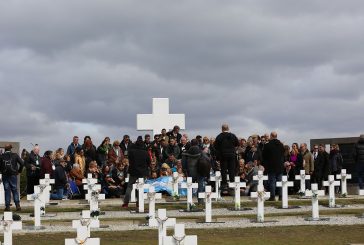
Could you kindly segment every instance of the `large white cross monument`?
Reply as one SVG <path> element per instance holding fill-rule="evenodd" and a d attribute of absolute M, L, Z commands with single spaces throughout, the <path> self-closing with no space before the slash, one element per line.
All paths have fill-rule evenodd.
<path fill-rule="evenodd" d="M 160 134 L 162 129 L 166 129 L 167 131 L 171 129 L 177 124 L 181 129 L 185 129 L 185 114 L 169 114 L 169 98 L 153 98 L 153 105 L 152 114 L 137 114 L 137 130 L 148 130 L 146 131 L 153 130 L 153 135 Z"/>

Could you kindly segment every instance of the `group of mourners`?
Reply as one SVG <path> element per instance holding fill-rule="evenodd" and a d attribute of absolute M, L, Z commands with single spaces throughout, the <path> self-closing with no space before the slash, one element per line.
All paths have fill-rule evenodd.
<path fill-rule="evenodd" d="M 289 180 L 295 181 L 295 175 L 300 174 L 300 170 L 304 170 L 306 175 L 311 175 L 311 183 L 317 183 L 322 189 L 322 181 L 327 180 L 328 174 L 339 174 L 343 165 L 343 159 L 338 144 L 332 144 L 328 153 L 323 145 L 314 145 L 310 151 L 306 143 L 285 145 L 278 139 L 276 132 L 262 135 L 253 135 L 247 138 L 239 138 L 234 134 L 230 132 L 228 124 L 223 124 L 221 133 L 214 138 L 204 137 L 199 135 L 192 139 L 186 134 L 181 135 L 179 125 L 168 132 L 164 129 L 152 138 L 148 134 L 138 137 L 133 143 L 128 135 L 124 135 L 121 143 L 117 140 L 111 142 L 110 138 L 106 137 L 97 148 L 89 135 L 85 136 L 81 145 L 78 136 L 74 136 L 72 142 L 66 149 L 60 148 L 55 151 L 48 150 L 40 157 L 40 146 L 36 144 L 29 154 L 25 148 L 20 155 L 11 152 L 12 146 L 9 144 L 5 146 L 5 152 L 0 155 L 0 168 L 5 191 L 5 210 L 10 210 L 10 198 L 12 193 L 17 211 L 21 210 L 19 196 L 17 189 L 17 177 L 25 166 L 26 172 L 26 194 L 33 194 L 35 185 L 48 174 L 55 179 L 51 199 L 59 200 L 78 197 L 82 199 L 85 195 L 82 180 L 90 174 L 101 184 L 103 192 L 107 198 L 124 196 L 123 207 L 128 207 L 133 184 L 140 178 L 155 179 L 166 176 L 170 176 L 176 171 L 179 177 L 192 177 L 193 182 L 198 182 L 198 192 L 203 192 L 205 186 L 209 181 L 209 177 L 217 171 L 221 171 L 221 195 L 230 195 L 228 180 L 234 181 L 235 176 L 239 176 L 241 181 L 247 182 L 247 187 L 241 190 L 247 195 L 252 191 L 256 190 L 257 183 L 253 180 L 253 176 L 257 175 L 259 170 L 268 175 L 268 181 L 265 186 L 271 194 L 270 200 L 275 200 L 277 194 L 280 198 L 280 193 L 276 186 L 276 182 L 281 180 L 283 175 L 287 175 Z M 364 166 L 364 135 L 361 135 L 352 155 L 356 162 L 359 188 L 363 190 Z M 296 182 L 291 192 L 297 192 L 300 184 Z"/>

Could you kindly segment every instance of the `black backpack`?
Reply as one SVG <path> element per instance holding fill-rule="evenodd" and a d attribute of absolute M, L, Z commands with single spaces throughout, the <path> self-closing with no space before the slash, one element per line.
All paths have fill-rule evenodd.
<path fill-rule="evenodd" d="M 8 159 L 3 158 L 2 160 L 3 162 L 3 173 L 7 175 L 11 175 L 17 172 L 17 171 L 14 167 L 12 163 L 12 155 L 9 155 Z"/>

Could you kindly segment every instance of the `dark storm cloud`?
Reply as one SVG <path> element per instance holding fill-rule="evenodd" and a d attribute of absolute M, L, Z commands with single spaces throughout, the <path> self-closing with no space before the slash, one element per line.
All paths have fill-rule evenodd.
<path fill-rule="evenodd" d="M 362 131 L 360 110 L 363 103 L 363 80 L 364 4 L 360 1 L 311 1 L 305 2 L 279 1 L 193 1 L 172 2 L 166 1 L 34 1 L 2 1 L 0 5 L 0 57 L 1 109 L 0 126 L 0 133 L 3 139 L 18 139 L 26 144 L 36 141 L 52 147 L 67 144 L 73 134 L 91 134 L 97 142 L 107 135 L 118 139 L 126 132 L 136 137 L 135 122 L 137 113 L 151 113 L 152 97 L 169 97 L 171 113 L 186 113 L 187 132 L 192 136 L 198 133 L 212 136 L 218 133 L 221 122 L 228 122 L 235 133 L 245 137 L 253 133 L 264 133 L 276 129 L 288 141 L 306 141 L 311 137 L 326 137 L 358 134 Z"/>

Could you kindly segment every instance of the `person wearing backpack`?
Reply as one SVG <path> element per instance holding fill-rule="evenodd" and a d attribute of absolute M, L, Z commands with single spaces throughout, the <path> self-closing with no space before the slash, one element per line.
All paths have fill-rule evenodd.
<path fill-rule="evenodd" d="M 10 211 L 11 193 L 13 196 L 14 202 L 16 206 L 16 211 L 21 211 L 19 195 L 17 188 L 17 181 L 18 183 L 17 175 L 21 173 L 24 165 L 23 161 L 18 154 L 11 152 L 12 146 L 10 143 L 5 146 L 5 151 L 0 157 L 0 171 L 2 175 L 2 179 L 4 187 L 5 193 L 5 211 Z"/>

